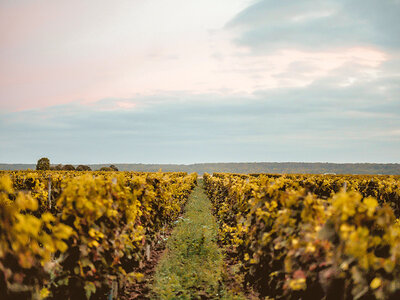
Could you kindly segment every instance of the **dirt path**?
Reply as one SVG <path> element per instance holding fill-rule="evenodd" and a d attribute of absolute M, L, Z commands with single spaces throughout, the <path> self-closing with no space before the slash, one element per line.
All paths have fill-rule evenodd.
<path fill-rule="evenodd" d="M 159 264 L 156 269 L 153 288 L 153 295 L 154 299 L 241 299 L 240 297 L 232 295 L 225 289 L 223 277 L 224 277 L 224 260 L 220 249 L 217 244 L 217 223 L 211 212 L 211 204 L 204 191 L 202 180 L 199 180 L 199 186 L 194 189 L 189 199 L 184 216 L 176 226 L 167 242 L 167 248 Z"/>
<path fill-rule="evenodd" d="M 160 236 L 159 242 L 151 249 L 150 256 L 150 260 L 144 262 L 142 268 L 138 269 L 137 272 L 142 273 L 144 280 L 130 285 L 124 288 L 118 299 L 125 300 L 130 300 L 137 299 L 143 300 L 152 299 L 151 294 L 151 287 L 153 283 L 153 279 L 156 267 L 158 264 L 165 251 L 166 243 L 167 238 L 170 236 L 172 230 L 170 228 L 165 234 Z"/>

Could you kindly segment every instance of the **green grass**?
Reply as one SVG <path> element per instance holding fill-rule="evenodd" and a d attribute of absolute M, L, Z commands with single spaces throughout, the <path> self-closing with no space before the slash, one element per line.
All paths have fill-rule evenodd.
<path fill-rule="evenodd" d="M 215 220 L 211 213 L 211 204 L 202 187 L 202 180 L 199 180 L 199 186 L 195 188 L 189 199 L 184 216 L 179 220 L 167 243 L 167 250 L 156 270 L 153 287 L 153 294 L 155 299 L 243 299 L 240 297 L 229 294 L 225 289 L 222 282 L 224 267 L 223 256 L 217 245 L 217 225 Z"/>

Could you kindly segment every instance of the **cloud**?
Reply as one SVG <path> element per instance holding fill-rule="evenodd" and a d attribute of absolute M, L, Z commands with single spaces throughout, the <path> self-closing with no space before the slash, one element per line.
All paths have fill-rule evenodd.
<path fill-rule="evenodd" d="M 260 1 L 246 8 L 247 0 L 221 0 L 216 4 L 210 0 L 200 2 L 175 0 L 167 4 L 158 0 L 144 2 L 130 1 L 119 1 L 118 5 L 105 1 L 62 1 L 46 5 L 40 0 L 36 3 L 21 1 L 0 4 L 0 38 L 3 42 L 0 46 L 0 110 L 23 110 L 79 101 L 86 104 L 101 99 L 116 98 L 120 99 L 180 92 L 192 94 L 218 93 L 233 96 L 237 94 L 252 93 L 258 90 L 303 87 L 309 85 L 344 65 L 350 65 L 349 74 L 342 74 L 341 85 L 352 84 L 368 76 L 373 78 L 384 62 L 393 61 L 394 50 L 386 47 L 387 43 L 373 37 L 391 40 L 395 45 L 398 38 L 398 19 L 394 18 L 398 3 L 387 0 L 377 8 L 372 1 L 325 1 Z M 103 109 L 115 109 L 119 104 L 114 104 Z"/>
<path fill-rule="evenodd" d="M 338 79 L 350 66 L 337 69 L 328 76 L 315 81 L 310 86 L 261 90 L 251 95 L 195 94 L 184 92 L 118 99 L 106 99 L 88 104 L 75 103 L 33 110 L 0 114 L 0 139 L 2 143 L 0 157 L 9 162 L 31 162 L 43 155 L 49 155 L 53 162 L 92 163 L 99 162 L 136 162 L 185 163 L 215 161 L 321 161 L 344 162 L 400 162 L 399 152 L 400 146 L 400 100 L 392 95 L 399 95 L 400 77 L 382 78 L 363 80 L 338 88 Z"/>
<path fill-rule="evenodd" d="M 235 40 L 237 44 L 248 47 L 255 52 L 271 51 L 282 48 L 292 48 L 308 50 L 328 50 L 333 47 L 338 48 L 360 46 L 374 46 L 388 50 L 399 49 L 400 45 L 400 2 L 395 0 L 385 0 L 381 1 L 371 0 L 343 0 L 339 1 L 327 0 L 284 1 L 263 0 L 255 3 L 243 11 L 227 24 L 227 28 L 237 29 L 241 32 Z"/>
<path fill-rule="evenodd" d="M 121 1 L 117 6 L 106 1 L 71 2 L 44 6 L 21 1 L 0 4 L 0 24 L 9 24 L 0 29 L 0 89 L 0 162 L 33 162 L 47 154 L 53 162 L 74 163 L 118 162 L 186 163 L 212 161 L 320 161 L 343 162 L 400 162 L 400 104 L 399 1 L 348 0 L 258 1 L 247 7 L 242 6 L 250 1 L 232 0 L 198 2 L 175 0 L 166 4 L 157 0 L 147 2 Z"/>
<path fill-rule="evenodd" d="M 209 60 L 209 32 L 221 27 L 240 10 L 244 8 L 244 0 L 196 1 L 171 0 L 167 2 L 158 0 L 136 1 L 122 0 L 115 3 L 105 0 L 70 1 L 62 0 L 50 2 L 43 0 L 33 1 L 21 0 L 17 1 L 0 1 L 0 109 L 19 110 L 48 106 L 82 100 L 88 102 L 109 97 L 127 98 L 139 94 L 156 94 L 162 91 L 180 90 L 201 91 L 220 88 L 221 81 L 227 82 L 226 78 L 210 78 L 214 68 L 213 60 Z"/>

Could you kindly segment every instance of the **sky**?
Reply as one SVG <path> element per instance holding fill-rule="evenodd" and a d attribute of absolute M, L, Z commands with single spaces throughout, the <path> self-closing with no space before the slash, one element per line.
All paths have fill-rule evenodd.
<path fill-rule="evenodd" d="M 0 163 L 34 163 L 44 155 L 54 163 L 175 163 L 184 164 L 202 162 L 359 162 L 400 163 L 400 17 L 400 0 L 217 0 L 120 0 L 116 1 L 96 0 L 60 0 L 56 1 L 0 0 Z"/>

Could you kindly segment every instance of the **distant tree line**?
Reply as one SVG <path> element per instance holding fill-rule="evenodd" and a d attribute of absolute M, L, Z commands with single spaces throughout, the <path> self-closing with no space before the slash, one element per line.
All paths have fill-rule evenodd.
<path fill-rule="evenodd" d="M 299 174 L 323 174 L 327 173 L 344 174 L 373 174 L 400 175 L 400 164 L 396 163 L 379 164 L 373 163 L 313 163 L 291 162 L 257 162 L 253 163 L 209 163 L 181 165 L 175 164 L 118 164 L 117 166 L 120 171 L 157 172 L 161 169 L 165 172 L 186 172 L 190 173 L 195 172 L 199 174 L 217 172 L 240 173 L 246 174 L 253 173 L 288 174 L 298 173 Z M 97 170 L 105 166 L 100 163 L 95 165 L 90 165 L 92 169 Z"/>
<path fill-rule="evenodd" d="M 100 171 L 118 171 L 118 169 L 115 165 L 111 165 L 108 167 L 104 167 L 100 168 Z"/>
<path fill-rule="evenodd" d="M 201 175 L 205 172 L 209 173 L 218 172 L 241 173 L 271 173 L 286 174 L 295 173 L 322 174 L 326 173 L 347 174 L 373 174 L 396 175 L 400 175 L 400 164 L 398 163 L 316 163 L 286 162 L 256 162 L 252 163 L 208 163 L 183 165 L 173 164 L 115 164 L 119 171 L 131 171 L 156 172 L 161 169 L 165 172 L 186 172 L 190 173 L 195 172 Z M 8 164 L 0 163 L 0 170 L 21 170 L 34 169 L 36 164 Z M 105 170 L 110 171 L 110 166 L 103 164 L 90 164 L 89 167 L 93 170 Z M 60 164 L 53 168 L 59 168 Z"/>
<path fill-rule="evenodd" d="M 39 159 L 36 165 L 36 170 L 53 170 L 57 171 L 61 170 L 66 171 L 91 171 L 92 169 L 87 165 L 79 165 L 75 168 L 73 165 L 69 164 L 64 165 L 60 164 L 55 165 L 51 166 L 50 161 L 47 157 L 44 157 Z M 111 165 L 108 167 L 103 167 L 99 170 L 101 171 L 118 171 L 118 169 L 115 165 Z"/>

